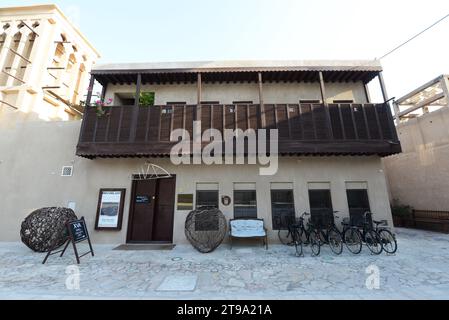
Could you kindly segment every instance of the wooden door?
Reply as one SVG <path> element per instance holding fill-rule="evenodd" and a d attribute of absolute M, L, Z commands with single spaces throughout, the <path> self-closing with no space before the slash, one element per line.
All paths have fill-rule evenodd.
<path fill-rule="evenodd" d="M 130 218 L 128 234 L 128 242 L 148 242 L 152 241 L 152 229 L 154 219 L 157 181 L 155 180 L 148 180 L 146 181 L 133 181 L 133 188 L 131 201 Z"/>
<path fill-rule="evenodd" d="M 173 242 L 173 237 L 175 198 L 175 186 L 176 188 L 175 178 L 171 178 L 169 179 L 162 179 L 158 180 L 157 185 L 157 194 L 155 216 L 154 215 L 153 226 L 152 241 L 157 242 Z"/>
<path fill-rule="evenodd" d="M 175 198 L 176 178 L 164 179 L 138 181 L 134 181 L 133 185 L 127 241 L 130 243 L 165 242 L 171 243 L 173 239 L 174 210 L 175 206 Z"/>

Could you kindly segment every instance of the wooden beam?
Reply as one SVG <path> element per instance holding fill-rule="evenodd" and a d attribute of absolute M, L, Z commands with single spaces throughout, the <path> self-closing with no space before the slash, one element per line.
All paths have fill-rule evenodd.
<path fill-rule="evenodd" d="M 197 121 L 201 121 L 202 118 L 201 113 L 202 91 L 202 75 L 203 74 L 199 73 L 197 75 L 197 106 L 195 114 L 195 120 Z"/>
<path fill-rule="evenodd" d="M 95 80 L 94 76 L 92 74 L 90 80 L 88 90 L 88 92 L 86 100 L 86 107 L 90 106 L 93 93 L 94 86 Z"/>
<path fill-rule="evenodd" d="M 368 84 L 364 84 L 364 90 L 367 103 L 370 104 L 371 102 L 371 98 L 368 86 Z"/>
<path fill-rule="evenodd" d="M 334 137 L 331 119 L 330 115 L 329 106 L 327 103 L 326 98 L 325 84 L 324 79 L 323 72 L 320 71 L 319 74 L 320 85 L 320 89 L 321 95 L 325 110 L 327 120 L 329 135 L 330 139 L 333 139 Z"/>
<path fill-rule="evenodd" d="M 414 106 L 410 108 L 399 113 L 399 118 L 400 118 L 412 112 L 427 106 L 433 103 L 434 102 L 439 100 L 445 97 L 445 93 L 441 93 L 437 95 L 429 98 Z"/>
<path fill-rule="evenodd" d="M 139 112 L 140 99 L 141 89 L 142 77 L 140 73 L 137 76 L 137 83 L 136 88 L 135 101 L 133 113 L 133 116 L 131 124 L 129 141 L 134 143 L 136 136 L 137 127 Z"/>
<path fill-rule="evenodd" d="M 437 78 L 432 80 L 418 88 L 414 90 L 408 94 L 401 98 L 396 101 L 397 104 L 399 105 L 403 103 L 407 100 L 411 98 L 422 91 L 436 84 L 440 81 L 441 77 L 439 77 Z"/>
<path fill-rule="evenodd" d="M 381 90 L 384 101 L 385 102 L 387 102 L 389 99 L 385 84 L 383 76 L 384 75 L 380 72 L 379 71 L 378 77 Z"/>
<path fill-rule="evenodd" d="M 261 128 L 266 128 L 266 124 L 265 109 L 264 103 L 263 84 L 263 76 L 261 72 L 259 72 L 258 75 L 259 96 L 259 114 L 258 127 Z"/>

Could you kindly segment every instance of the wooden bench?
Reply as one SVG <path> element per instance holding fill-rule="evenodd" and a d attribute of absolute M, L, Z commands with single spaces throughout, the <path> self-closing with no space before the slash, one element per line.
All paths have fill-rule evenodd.
<path fill-rule="evenodd" d="M 230 221 L 230 234 L 231 250 L 233 246 L 233 239 L 235 238 L 239 239 L 250 238 L 258 238 L 262 239 L 266 250 L 268 250 L 268 243 L 267 230 L 264 225 L 264 219 L 234 219 Z"/>

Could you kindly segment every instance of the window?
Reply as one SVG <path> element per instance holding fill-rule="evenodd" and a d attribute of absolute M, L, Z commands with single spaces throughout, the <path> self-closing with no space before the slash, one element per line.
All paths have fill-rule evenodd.
<path fill-rule="evenodd" d="M 256 190 L 234 190 L 234 219 L 247 218 L 257 218 L 257 211 Z"/>
<path fill-rule="evenodd" d="M 333 217 L 333 210 L 331 197 L 331 193 L 330 189 L 309 189 L 309 197 L 311 213 L 311 218 L 313 223 L 322 226 L 326 226 L 332 221 Z"/>
<path fill-rule="evenodd" d="M 371 211 L 369 201 L 368 192 L 366 187 L 360 186 L 351 186 L 353 187 L 347 185 L 347 194 L 348 204 L 351 221 L 353 223 L 356 225 L 362 225 L 364 220 L 364 213 Z"/>
<path fill-rule="evenodd" d="M 203 208 L 213 208 L 218 209 L 219 207 L 219 191 L 217 190 L 199 190 L 197 191 L 196 200 L 196 208 L 197 210 Z"/>
<path fill-rule="evenodd" d="M 333 103 L 336 104 L 352 104 L 355 102 L 352 100 L 334 100 Z"/>
<path fill-rule="evenodd" d="M 221 103 L 218 101 L 202 101 L 199 103 L 206 105 L 218 105 Z"/>
<path fill-rule="evenodd" d="M 253 104 L 253 101 L 233 101 L 233 104 L 237 105 L 242 104 Z"/>
<path fill-rule="evenodd" d="M 197 183 L 196 206 L 196 210 L 209 209 L 219 209 L 219 185 L 215 183 Z M 219 229 L 219 220 L 218 213 L 202 212 L 198 213 L 195 219 L 195 231 L 215 231 Z"/>
<path fill-rule="evenodd" d="M 316 104 L 321 103 L 321 100 L 300 100 L 300 104 Z"/>
<path fill-rule="evenodd" d="M 293 190 L 271 190 L 272 213 L 273 221 L 273 230 L 286 230 L 289 224 L 294 220 L 295 216 L 295 210 L 294 201 Z"/>
<path fill-rule="evenodd" d="M 187 105 L 187 102 L 167 102 L 166 104 L 167 106 L 174 105 Z"/>
<path fill-rule="evenodd" d="M 196 194 L 196 209 L 207 208 L 214 208 L 219 209 L 219 183 L 198 183 L 196 186 L 197 193 Z"/>

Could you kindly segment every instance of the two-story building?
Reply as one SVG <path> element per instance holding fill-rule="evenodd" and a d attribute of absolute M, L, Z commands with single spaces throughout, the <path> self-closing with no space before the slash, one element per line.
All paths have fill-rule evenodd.
<path fill-rule="evenodd" d="M 240 62 L 205 62 L 103 65 L 93 69 L 90 87 L 100 84 L 103 88 L 99 104 L 103 107 L 86 107 L 75 154 L 87 160 L 77 160 L 72 177 L 67 181 L 71 186 L 71 200 L 75 201 L 90 223 L 98 227 L 95 235 L 100 241 L 138 243 L 152 242 L 185 243 L 184 224 L 189 212 L 197 207 L 210 206 L 219 208 L 228 218 L 256 217 L 264 220 L 273 241 L 287 216 L 298 216 L 305 212 L 318 213 L 338 211 L 340 217 L 359 217 L 366 211 L 373 211 L 378 219 L 385 219 L 392 225 L 389 199 L 381 158 L 401 151 L 381 73 L 382 69 L 378 63 L 366 61 L 244 61 Z M 277 169 L 272 175 L 261 175 L 262 164 L 233 164 L 227 163 L 207 165 L 201 161 L 190 164 L 174 164 L 171 158 L 179 137 L 170 135 L 174 130 L 185 129 L 191 139 L 195 137 L 194 121 L 201 121 L 201 134 L 212 128 L 223 134 L 225 130 L 271 129 L 278 131 L 278 148 L 268 155 L 278 158 Z M 371 101 L 367 84 L 378 77 L 384 99 L 378 103 Z M 114 207 L 119 213 L 108 230 L 105 208 Z M 194 157 L 194 143 L 184 154 L 187 158 Z M 199 147 L 204 149 L 211 139 L 204 135 Z M 101 197 L 104 201 L 98 200 L 99 189 L 104 189 Z M 97 223 L 104 218 L 106 229 Z M 250 146 L 246 144 L 245 155 L 249 155 Z M 91 101 L 92 89 L 87 100 Z"/>

